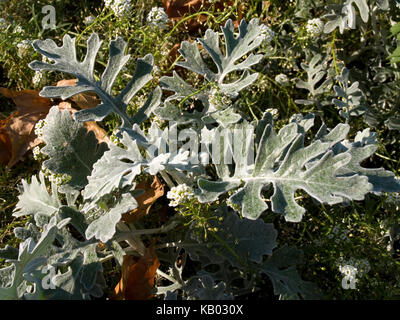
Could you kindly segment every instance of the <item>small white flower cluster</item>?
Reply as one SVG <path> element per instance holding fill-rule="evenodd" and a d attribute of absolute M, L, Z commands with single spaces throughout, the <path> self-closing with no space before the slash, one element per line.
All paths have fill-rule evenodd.
<path fill-rule="evenodd" d="M 95 21 L 95 17 L 91 15 L 86 17 L 85 16 L 84 23 L 85 25 L 89 25 L 93 23 Z"/>
<path fill-rule="evenodd" d="M 350 238 L 348 236 L 350 232 L 349 230 L 343 228 L 339 225 L 336 225 L 332 230 L 332 232 L 328 235 L 328 239 L 334 239 L 335 243 L 338 244 L 341 242 L 350 242 Z"/>
<path fill-rule="evenodd" d="M 209 96 L 210 110 L 218 110 L 231 105 L 232 101 L 229 96 L 220 92 L 218 89 L 212 89 L 210 92 Z"/>
<path fill-rule="evenodd" d="M 47 177 L 50 182 L 55 184 L 58 186 L 59 186 L 68 182 L 71 178 L 72 177 L 67 174 L 57 174 L 51 171 L 42 164 L 41 170 L 45 176 L 46 177 Z"/>
<path fill-rule="evenodd" d="M 171 189 L 167 194 L 167 198 L 171 200 L 168 206 L 175 207 L 177 206 L 185 200 L 187 200 L 193 198 L 194 194 L 191 188 L 185 184 L 181 184 L 177 186 L 172 188 Z"/>
<path fill-rule="evenodd" d="M 63 182 L 63 181 L 62 177 L 54 175 L 50 175 L 49 177 L 49 181 L 57 185 L 58 186 L 60 186 Z"/>
<path fill-rule="evenodd" d="M 34 147 L 32 151 L 33 151 L 33 158 L 37 161 L 41 160 L 42 159 L 44 155 L 41 151 L 41 150 L 40 146 L 35 146 L 37 147 Z"/>
<path fill-rule="evenodd" d="M 347 264 L 339 266 L 339 271 L 345 276 L 351 279 L 356 279 L 357 273 L 358 272 L 357 268 L 351 265 Z"/>
<path fill-rule="evenodd" d="M 51 59 L 45 56 L 43 56 L 42 59 L 42 61 L 46 63 L 50 63 L 54 61 L 54 60 Z"/>
<path fill-rule="evenodd" d="M 167 15 L 162 7 L 153 7 L 147 16 L 147 21 L 150 25 L 155 26 L 159 28 L 164 29 L 167 27 L 168 17 L 168 15 Z"/>
<path fill-rule="evenodd" d="M 161 72 L 160 68 L 159 67 L 155 65 L 152 70 L 152 75 L 153 77 L 160 76 Z"/>
<path fill-rule="evenodd" d="M 34 86 L 34 87 L 38 87 L 39 86 L 41 82 L 43 77 L 43 73 L 42 72 L 38 70 L 39 71 L 35 71 L 35 73 L 33 77 L 32 78 L 32 82 Z"/>
<path fill-rule="evenodd" d="M 132 7 L 131 2 L 130 0 L 105 0 L 105 7 L 110 8 L 114 13 L 117 17 L 120 17 L 129 15 L 130 12 Z"/>
<path fill-rule="evenodd" d="M 275 33 L 271 28 L 264 24 L 263 23 L 260 27 L 261 31 L 261 35 L 263 38 L 262 44 L 269 44 L 273 39 L 275 35 Z"/>
<path fill-rule="evenodd" d="M 279 112 L 278 109 L 274 108 L 269 108 L 265 111 L 271 114 L 274 120 L 277 120 Z"/>
<path fill-rule="evenodd" d="M 14 33 L 23 33 L 24 30 L 23 29 L 21 26 L 17 25 L 14 29 Z"/>
<path fill-rule="evenodd" d="M 28 51 L 31 47 L 31 41 L 27 40 L 23 40 L 17 44 L 18 52 L 21 56 L 24 56 Z"/>
<path fill-rule="evenodd" d="M 46 119 L 41 119 L 35 124 L 35 128 L 34 131 L 37 137 L 41 139 L 43 139 L 43 129 L 47 123 L 45 120 Z"/>
<path fill-rule="evenodd" d="M 323 33 L 324 28 L 324 24 L 322 20 L 318 18 L 313 19 L 307 21 L 306 30 L 310 37 L 315 38 L 319 36 Z"/>

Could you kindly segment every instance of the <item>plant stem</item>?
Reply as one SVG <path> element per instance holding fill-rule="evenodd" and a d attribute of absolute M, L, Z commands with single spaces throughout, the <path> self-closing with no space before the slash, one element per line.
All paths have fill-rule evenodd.
<path fill-rule="evenodd" d="M 132 237 L 132 236 L 147 235 L 160 233 L 164 233 L 168 232 L 173 229 L 178 225 L 178 223 L 174 221 L 168 225 L 158 228 L 148 229 L 134 230 L 127 232 L 123 232 L 119 234 L 118 234 L 117 238 L 118 240 L 116 241 L 121 241 L 126 240 Z"/>

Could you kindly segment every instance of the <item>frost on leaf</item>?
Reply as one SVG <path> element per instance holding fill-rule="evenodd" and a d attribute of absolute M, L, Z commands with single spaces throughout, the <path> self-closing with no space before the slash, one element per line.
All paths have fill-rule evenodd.
<path fill-rule="evenodd" d="M 77 189 L 81 189 L 88 183 L 87 178 L 91 173 L 93 165 L 103 154 L 108 149 L 106 143 L 99 143 L 92 131 L 87 131 L 83 124 L 75 121 L 71 116 L 68 110 L 60 111 L 57 106 L 53 106 L 50 110 L 46 118 L 46 124 L 43 130 L 43 140 L 47 145 L 40 151 L 49 156 L 50 159 L 46 160 L 43 164 L 46 168 L 53 172 L 61 174 L 68 174 L 72 178 L 67 184 Z"/>
<path fill-rule="evenodd" d="M 262 59 L 262 55 L 250 53 L 262 43 L 263 37 L 258 19 L 253 19 L 247 24 L 243 19 L 240 24 L 238 37 L 234 35 L 234 26 L 232 20 L 228 20 L 222 29 L 225 41 L 225 48 L 224 53 L 220 47 L 218 32 L 207 29 L 204 38 L 198 38 L 198 42 L 203 46 L 215 65 L 216 71 L 211 70 L 203 58 L 196 42 L 192 43 L 183 41 L 179 50 L 185 61 L 175 64 L 196 73 L 203 77 L 208 84 L 199 91 L 187 83 L 175 73 L 170 77 L 164 77 L 160 79 L 163 89 L 176 93 L 165 100 L 165 107 L 157 109 L 155 113 L 164 119 L 177 121 L 182 124 L 194 121 L 218 122 L 223 125 L 238 122 L 242 118 L 232 110 L 231 99 L 236 97 L 240 91 L 253 83 L 259 74 L 250 74 L 249 69 Z M 202 110 L 189 112 L 183 108 L 184 99 L 189 97 L 202 104 Z M 240 78 L 234 82 L 226 83 L 226 77 L 233 72 L 241 72 Z M 173 101 L 180 101 L 179 105 L 174 104 Z M 244 60 L 239 62 L 245 56 Z"/>
<path fill-rule="evenodd" d="M 113 112 L 119 115 L 122 121 L 122 127 L 131 127 L 135 123 L 142 123 L 160 103 L 161 95 L 161 89 L 158 87 L 152 92 L 142 108 L 131 118 L 127 113 L 127 106 L 135 94 L 152 79 L 151 73 L 153 68 L 154 58 L 150 53 L 143 58 L 137 60 L 135 73 L 128 84 L 115 98 L 112 94 L 112 88 L 117 76 L 129 59 L 130 55 L 125 55 L 126 43 L 122 38 L 118 37 L 110 42 L 109 54 L 110 59 L 99 81 L 95 80 L 94 73 L 95 60 L 102 42 L 94 32 L 87 41 L 87 52 L 83 61 L 79 62 L 76 57 L 75 38 L 65 35 L 63 39 L 63 45 L 59 47 L 53 40 L 34 40 L 33 45 L 35 50 L 53 61 L 53 63 L 47 63 L 40 61 L 33 61 L 28 65 L 34 70 L 60 71 L 71 75 L 78 79 L 76 86 L 52 86 L 44 87 L 40 94 L 45 97 L 66 99 L 81 93 L 90 91 L 96 93 L 101 100 L 100 104 L 93 108 L 81 110 L 73 115 L 79 121 L 100 121 Z"/>
<path fill-rule="evenodd" d="M 233 152 L 234 169 L 222 161 L 216 167 L 220 180 L 214 181 L 199 179 L 197 184 L 201 190 L 197 198 L 202 202 L 215 201 L 219 195 L 234 191 L 228 200 L 235 205 L 239 206 L 244 217 L 256 220 L 268 207 L 263 197 L 263 192 L 273 187 L 274 192 L 270 199 L 272 212 L 284 214 L 286 221 L 299 222 L 306 210 L 297 203 L 294 196 L 297 190 L 303 190 L 319 202 L 332 205 L 350 200 L 363 200 L 366 193 L 373 191 L 384 191 L 395 181 L 393 174 L 382 169 L 368 169 L 361 167 L 360 163 L 374 152 L 376 145 L 369 145 L 361 147 L 356 143 L 346 143 L 344 148 L 338 148 L 346 137 L 350 127 L 346 124 L 340 124 L 328 132 L 325 126 L 322 126 L 318 135 L 305 147 L 306 129 L 312 126 L 310 119 L 300 118 L 285 126 L 276 134 L 268 121 L 260 121 L 257 126 L 256 131 L 258 135 L 255 160 L 252 165 L 247 158 L 250 148 L 245 139 L 233 139 L 234 145 L 220 135 L 216 135 L 216 139 L 220 141 L 220 159 L 224 159 L 225 150 L 234 150 L 239 148 L 240 152 Z M 244 122 L 235 126 L 236 131 L 243 132 L 242 136 L 246 136 L 246 132 L 250 127 L 254 132 L 254 126 Z M 397 182 L 394 187 L 398 186 Z"/>

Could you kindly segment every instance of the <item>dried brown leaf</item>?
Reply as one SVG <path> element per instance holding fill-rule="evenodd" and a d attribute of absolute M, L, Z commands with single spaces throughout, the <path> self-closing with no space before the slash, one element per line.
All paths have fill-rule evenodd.
<path fill-rule="evenodd" d="M 117 285 L 114 290 L 114 294 L 113 299 L 118 300 L 147 300 L 153 298 L 151 290 L 154 286 L 154 281 L 156 273 L 160 263 L 153 244 L 147 248 L 143 256 L 136 260 L 131 256 L 124 256 L 122 268 L 122 274 L 120 282 Z"/>
<path fill-rule="evenodd" d="M 5 88 L 0 88 L 0 94 L 12 99 L 16 106 L 17 111 L 7 118 L 0 121 L 0 164 L 5 164 L 10 168 L 20 161 L 26 152 L 38 145 L 42 142 L 36 135 L 34 131 L 34 127 L 39 120 L 43 119 L 47 116 L 48 112 L 52 105 L 52 100 L 39 96 L 39 92 L 34 90 L 28 90 L 16 91 Z M 93 130 L 99 142 L 109 142 L 106 132 L 94 122 L 86 122 L 85 125 L 88 130 Z M 60 110 L 68 109 L 72 114 L 78 110 L 71 108 L 71 102 L 64 101 L 59 104 Z"/>
<path fill-rule="evenodd" d="M 122 221 L 129 222 L 135 222 L 141 219 L 141 218 L 149 213 L 151 207 L 155 202 L 159 198 L 164 195 L 164 186 L 158 178 L 159 177 L 155 176 L 153 181 L 151 184 L 145 180 L 139 183 L 136 187 L 136 189 L 143 189 L 145 192 L 140 196 L 136 198 L 138 204 L 137 208 L 127 213 L 122 216 Z"/>
<path fill-rule="evenodd" d="M 10 168 L 22 159 L 23 155 L 29 150 L 40 144 L 41 141 L 36 136 L 34 132 L 34 127 L 38 120 L 45 118 L 52 104 L 50 99 L 40 97 L 38 91 L 32 90 L 28 90 L 16 91 L 5 88 L 0 88 L 0 94 L 12 99 L 16 105 L 17 112 L 13 113 L 2 126 L 1 134 L 3 143 L 9 142 L 11 146 L 11 150 L 1 151 L 2 155 L 0 157 L 5 163 L 7 158 L 6 153 L 8 153 L 8 158 L 7 167 Z"/>

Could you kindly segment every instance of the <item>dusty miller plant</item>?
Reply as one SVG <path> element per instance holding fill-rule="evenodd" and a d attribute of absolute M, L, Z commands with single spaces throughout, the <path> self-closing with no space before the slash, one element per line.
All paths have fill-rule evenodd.
<path fill-rule="evenodd" d="M 251 122 L 236 111 L 234 102 L 241 90 L 252 85 L 258 75 L 249 69 L 261 60 L 261 55 L 252 53 L 262 42 L 261 30 L 257 18 L 248 23 L 241 21 L 238 34 L 234 34 L 233 23 L 230 19 L 222 29 L 225 48 L 221 48 L 219 34 L 209 29 L 199 41 L 217 68 L 213 72 L 204 61 L 196 43 L 182 42 L 180 52 L 185 60 L 178 65 L 204 77 L 205 85 L 197 90 L 176 74 L 160 79 L 161 87 L 174 93 L 162 102 L 162 89 L 158 87 L 148 94 L 148 99 L 135 115 L 128 116 L 127 106 L 139 90 L 152 79 L 153 58 L 150 54 L 138 60 L 132 79 L 118 95 L 113 94 L 113 84 L 130 57 L 124 54 L 127 43 L 119 37 L 110 42 L 108 64 L 98 81 L 94 76 L 95 59 L 101 43 L 97 34 L 92 34 L 87 42 L 87 51 L 82 63 L 77 60 L 74 40 L 65 35 L 61 47 L 51 40 L 34 40 L 34 50 L 51 59 L 50 63 L 35 61 L 30 64 L 31 69 L 63 72 L 79 79 L 75 87 L 44 87 L 40 94 L 45 97 L 63 99 L 88 91 L 96 93 L 102 102 L 94 108 L 77 111 L 73 116 L 54 105 L 49 112 L 44 129 L 44 153 L 49 157 L 43 165 L 55 173 L 71 175 L 71 179 L 60 187 L 53 183 L 48 187 L 42 173 L 28 181 L 22 180 L 21 193 L 13 216 L 30 216 L 25 228 L 15 228 L 15 235 L 22 241 L 18 249 L 8 246 L 0 251 L 0 257 L 5 258 L 10 265 L 0 270 L 0 299 L 89 299 L 102 296 L 105 286 L 103 263 L 111 258 L 121 265 L 125 254 L 144 255 L 146 234 L 161 233 L 159 258 L 172 269 L 167 279 L 173 284 L 155 287 L 155 293 L 174 300 L 179 292 L 184 299 L 229 299 L 252 290 L 257 276 L 264 274 L 270 278 L 275 294 L 283 298 L 315 298 L 320 296 L 316 286 L 300 277 L 295 266 L 302 262 L 302 252 L 295 247 L 277 246 L 278 233 L 273 224 L 263 222 L 263 213 L 269 209 L 284 216 L 288 222 L 300 222 L 306 212 L 296 201 L 295 193 L 301 190 L 320 203 L 333 205 L 363 199 L 367 193 L 399 192 L 400 186 L 393 173 L 381 168 L 364 168 L 360 163 L 375 153 L 377 144 L 374 134 L 366 130 L 358 133 L 353 142 L 347 139 L 350 127 L 346 122 L 330 129 L 323 123 L 314 137 L 310 132 L 316 115 L 295 115 L 290 122 L 276 132 L 271 113 L 266 113 L 260 121 Z M 141 229 L 121 221 L 121 215 L 138 207 L 136 199 L 144 191 L 136 188 L 137 177 L 143 175 L 152 176 L 161 174 L 170 187 L 187 181 L 191 182 L 200 205 L 221 201 L 209 210 L 215 218 L 210 220 L 208 228 L 214 232 L 211 238 L 200 237 L 193 226 L 182 228 L 184 221 L 179 215 L 173 216 L 167 224 L 157 229 Z M 194 163 L 188 150 L 170 141 L 168 131 L 160 129 L 155 122 L 145 133 L 139 126 L 153 113 L 164 119 L 188 126 L 188 133 L 204 143 L 209 157 L 223 159 L 228 153 L 233 156 L 232 164 L 215 161 L 210 164 Z M 111 113 L 117 114 L 121 120 L 120 143 L 99 143 L 92 132 L 88 132 L 82 124 L 86 121 L 101 121 Z M 339 80 L 344 85 L 335 87 L 336 94 L 345 100 L 333 101 L 341 109 L 349 112 L 349 103 L 357 107 L 359 103 L 357 85 L 347 87 L 346 68 Z M 309 67 L 303 65 L 312 83 L 299 82 L 297 86 L 309 90 L 313 100 L 323 93 L 323 88 L 313 86 L 325 75 L 316 65 L 321 57 L 315 56 Z M 188 278 L 182 277 L 186 259 L 199 262 L 204 269 Z M 364 7 L 365 0 L 346 2 L 346 15 L 354 15 L 353 2 L 360 8 L 363 19 L 368 12 Z M 196 100 L 200 107 L 192 111 L 188 100 Z M 231 83 L 226 80 L 231 73 L 237 76 Z M 256 156 L 253 164 L 248 156 L 252 151 Z M 210 264 L 216 266 L 215 271 L 205 271 Z M 50 277 L 42 270 L 56 270 Z M 343 22 L 338 22 L 333 25 L 343 29 Z M 212 135 L 212 139 L 205 139 L 204 132 Z M 217 145 L 222 147 L 220 153 L 214 151 Z M 241 279 L 242 286 L 237 286 L 236 279 Z M 214 175 L 205 169 L 215 168 Z"/>

